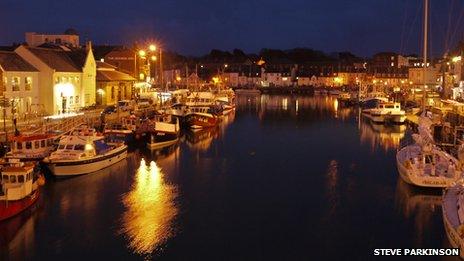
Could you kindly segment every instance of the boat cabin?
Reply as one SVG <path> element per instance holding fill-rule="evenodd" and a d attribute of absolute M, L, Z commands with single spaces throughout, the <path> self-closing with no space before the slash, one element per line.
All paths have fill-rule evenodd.
<path fill-rule="evenodd" d="M 11 151 L 6 154 L 7 158 L 30 158 L 30 159 L 46 157 L 54 147 L 55 144 L 53 135 L 43 134 L 36 135 L 24 135 L 14 136 L 11 140 Z"/>
<path fill-rule="evenodd" d="M 19 162 L 12 164 L 7 165 L 2 168 L 0 180 L 1 184 L 1 190 L 0 199 L 7 200 L 18 200 L 30 195 L 33 189 L 33 184 L 34 164 L 31 163 L 27 164 Z"/>

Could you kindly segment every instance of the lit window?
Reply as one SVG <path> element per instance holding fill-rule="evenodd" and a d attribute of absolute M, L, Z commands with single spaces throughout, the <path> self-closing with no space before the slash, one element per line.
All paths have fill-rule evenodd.
<path fill-rule="evenodd" d="M 79 104 L 80 98 L 79 100 L 79 96 L 75 96 L 75 103 L 78 104 Z"/>
<path fill-rule="evenodd" d="M 12 77 L 12 91 L 19 91 L 20 89 L 20 78 L 18 77 Z"/>
<path fill-rule="evenodd" d="M 69 103 L 71 105 L 72 105 L 74 101 L 74 97 L 72 96 L 70 96 Z"/>
<path fill-rule="evenodd" d="M 30 77 L 26 77 L 25 80 L 25 89 L 26 91 L 30 91 L 32 88 L 32 78 Z"/>

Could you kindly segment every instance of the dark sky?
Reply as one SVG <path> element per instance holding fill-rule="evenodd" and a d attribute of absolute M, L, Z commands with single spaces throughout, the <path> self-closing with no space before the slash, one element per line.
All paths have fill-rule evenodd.
<path fill-rule="evenodd" d="M 82 40 L 89 39 L 98 44 L 129 44 L 137 40 L 155 39 L 161 42 L 165 48 L 185 54 L 197 55 L 206 53 L 213 48 L 228 50 L 239 48 L 247 52 L 256 52 L 263 48 L 278 48 L 309 47 L 327 52 L 340 51 L 350 51 L 361 56 L 369 56 L 378 51 L 392 51 L 406 53 L 417 53 L 421 51 L 422 0 L 240 0 L 78 0 L 55 1 L 51 0 L 0 0 L 0 44 L 5 45 L 24 41 L 24 32 L 29 31 L 59 33 L 70 27 L 75 28 L 81 35 Z M 446 45 L 454 45 L 463 37 L 464 11 L 464 0 L 431 0 L 431 46 L 434 55 L 442 55 Z"/>

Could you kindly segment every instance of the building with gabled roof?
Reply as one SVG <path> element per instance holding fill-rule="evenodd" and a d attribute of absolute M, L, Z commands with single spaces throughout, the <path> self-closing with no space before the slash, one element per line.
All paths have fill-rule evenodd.
<path fill-rule="evenodd" d="M 90 41 L 85 49 L 79 48 L 55 48 L 33 47 L 22 45 L 16 48 L 15 51 L 18 55 L 39 70 L 39 101 L 43 106 L 44 110 L 49 114 L 57 114 L 75 111 L 81 108 L 95 104 L 96 82 L 96 65 Z"/>
<path fill-rule="evenodd" d="M 0 51 L 0 96 L 8 100 L 8 104 L 4 104 L 9 108 L 6 111 L 6 117 L 13 115 L 20 117 L 25 117 L 33 114 L 42 112 L 41 106 L 37 106 L 39 102 L 39 90 L 38 86 L 39 80 L 38 76 L 39 72 L 37 69 L 14 52 L 10 51 Z M 3 114 L 3 109 L 0 113 Z M 4 106 L 1 103 L 0 106 Z"/>
<path fill-rule="evenodd" d="M 117 67 L 107 63 L 100 61 L 96 61 L 97 67 L 96 84 L 97 88 L 96 93 L 96 105 L 109 105 L 116 104 L 118 100 L 128 100 L 132 99 L 133 93 L 133 87 L 136 79 L 128 74 L 117 70 Z"/>

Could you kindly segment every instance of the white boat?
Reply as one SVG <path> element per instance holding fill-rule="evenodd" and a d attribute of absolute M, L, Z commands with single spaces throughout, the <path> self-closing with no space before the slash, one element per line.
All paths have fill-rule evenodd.
<path fill-rule="evenodd" d="M 359 97 L 359 101 L 360 105 L 365 106 L 369 106 L 374 103 L 383 102 L 388 102 L 389 100 L 384 93 L 380 92 L 371 92 L 369 93 L 368 93 Z"/>
<path fill-rule="evenodd" d="M 216 101 L 216 105 L 217 103 L 222 109 L 222 111 L 223 115 L 227 115 L 232 112 L 235 108 L 235 105 L 233 101 L 233 98 L 225 97 L 227 96 L 223 96 L 221 97 L 217 97 L 215 101 Z"/>
<path fill-rule="evenodd" d="M 398 172 L 403 180 L 410 184 L 422 187 L 433 187 L 442 188 L 451 186 L 455 182 L 460 179 L 462 175 L 462 171 L 459 166 L 461 165 L 459 160 L 439 148 L 434 145 L 433 138 L 431 134 L 431 130 L 432 122 L 427 116 L 423 115 L 419 119 L 419 134 L 414 134 L 413 137 L 416 143 L 405 147 L 398 151 L 396 156 Z"/>
<path fill-rule="evenodd" d="M 166 114 L 164 115 L 156 115 L 153 121 L 153 128 L 150 134 L 150 139 L 146 146 L 150 149 L 159 149 L 163 148 L 168 147 L 177 143 L 179 139 L 180 129 L 179 120 L 171 115 Z"/>
<path fill-rule="evenodd" d="M 457 184 L 444 190 L 442 201 L 442 212 L 444 225 L 448 239 L 452 247 L 460 249 L 460 254 L 461 258 L 464 258 L 464 187 L 461 181 L 460 184 Z"/>
<path fill-rule="evenodd" d="M 60 140 L 57 150 L 52 152 L 50 156 L 45 158 L 43 161 L 54 175 L 61 177 L 80 175 L 94 172 L 100 170 L 109 166 L 126 158 L 127 154 L 127 146 L 122 143 L 108 144 L 104 141 L 104 136 L 94 135 L 78 135 L 63 136 Z"/>
<path fill-rule="evenodd" d="M 365 116 L 371 120 L 375 123 L 380 123 L 391 122 L 397 124 L 403 124 L 406 119 L 406 114 L 404 110 L 401 110 L 401 106 L 400 103 L 394 102 L 381 102 L 374 108 L 369 109 L 365 109 L 362 111 L 364 116 Z"/>

